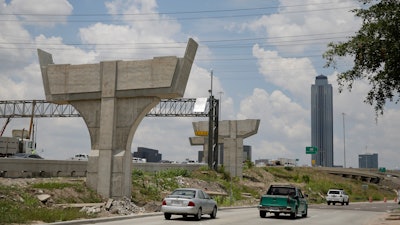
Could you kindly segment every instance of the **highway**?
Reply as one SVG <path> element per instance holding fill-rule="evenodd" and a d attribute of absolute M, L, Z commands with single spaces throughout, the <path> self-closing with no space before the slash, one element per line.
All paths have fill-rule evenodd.
<path fill-rule="evenodd" d="M 165 220 L 161 213 L 156 213 L 149 216 L 130 216 L 123 219 L 105 221 L 101 219 L 88 220 L 84 220 L 74 222 L 56 223 L 54 224 L 81 224 L 120 225 L 143 224 L 150 225 L 169 224 L 180 225 L 193 224 L 204 225 L 208 224 L 213 225 L 224 225 L 228 224 L 239 225 L 259 225 L 272 224 L 283 225 L 296 224 L 319 225 L 344 224 L 361 225 L 377 225 L 379 220 L 384 217 L 388 210 L 399 206 L 394 203 L 386 203 L 379 202 L 375 203 L 356 203 L 345 206 L 338 205 L 329 207 L 324 204 L 310 206 L 307 218 L 303 218 L 291 219 L 287 216 L 283 215 L 279 217 L 275 217 L 271 214 L 267 214 L 267 218 L 260 218 L 257 208 L 253 207 L 247 208 L 226 208 L 219 210 L 216 219 L 211 219 L 208 214 L 203 216 L 201 221 L 196 221 L 190 217 L 184 220 L 182 216 L 172 216 L 171 220 Z"/>

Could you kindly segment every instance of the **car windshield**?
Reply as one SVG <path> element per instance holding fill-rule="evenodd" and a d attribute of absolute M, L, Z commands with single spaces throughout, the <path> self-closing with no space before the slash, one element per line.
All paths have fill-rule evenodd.
<path fill-rule="evenodd" d="M 329 194 L 339 194 L 339 191 L 330 191 Z"/>

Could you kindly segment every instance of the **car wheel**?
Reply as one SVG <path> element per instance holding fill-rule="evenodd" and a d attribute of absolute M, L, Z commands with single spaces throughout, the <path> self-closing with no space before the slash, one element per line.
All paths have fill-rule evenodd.
<path fill-rule="evenodd" d="M 335 205 L 337 203 L 334 202 L 331 204 Z"/>
<path fill-rule="evenodd" d="M 259 211 L 259 214 L 261 218 L 265 218 L 266 216 L 266 212 L 264 211 Z"/>
<path fill-rule="evenodd" d="M 349 205 L 349 199 L 346 203 L 346 205 Z"/>
<path fill-rule="evenodd" d="M 302 215 L 303 219 L 304 218 L 308 216 L 308 209 L 307 207 Z"/>
<path fill-rule="evenodd" d="M 164 216 L 166 220 L 170 220 L 171 218 L 171 214 L 169 213 L 164 213 Z"/>
<path fill-rule="evenodd" d="M 342 206 L 345 204 L 344 199 L 341 203 Z"/>
<path fill-rule="evenodd" d="M 212 213 L 210 215 L 211 218 L 214 219 L 216 218 L 217 211 L 217 207 L 214 206 Z"/>
<path fill-rule="evenodd" d="M 202 214 L 202 210 L 200 207 L 199 209 L 196 215 L 195 214 L 195 219 L 199 221 L 200 219 L 201 221 Z"/>
<path fill-rule="evenodd" d="M 330 205 L 332 203 L 328 201 L 327 204 Z"/>
<path fill-rule="evenodd" d="M 274 213 L 275 217 L 279 217 L 280 213 L 276 213 L 278 212 Z"/>
<path fill-rule="evenodd" d="M 296 206 L 295 212 L 290 213 L 290 217 L 293 219 L 296 219 L 298 211 L 298 209 Z"/>

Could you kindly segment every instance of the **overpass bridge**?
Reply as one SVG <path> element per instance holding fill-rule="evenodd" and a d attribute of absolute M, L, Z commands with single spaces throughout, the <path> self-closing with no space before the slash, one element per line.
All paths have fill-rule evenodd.
<path fill-rule="evenodd" d="M 377 184 L 382 180 L 386 177 L 384 176 L 386 175 L 380 174 L 377 172 L 371 172 L 370 170 L 362 169 L 345 168 L 327 167 L 318 167 L 318 170 L 320 170 L 330 174 L 337 175 L 345 178 L 349 178 L 359 180 L 364 182 Z"/>

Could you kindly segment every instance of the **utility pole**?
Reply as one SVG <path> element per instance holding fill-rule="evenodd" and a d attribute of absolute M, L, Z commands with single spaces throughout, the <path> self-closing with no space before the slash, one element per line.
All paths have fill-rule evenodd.
<path fill-rule="evenodd" d="M 343 119 L 343 142 L 344 158 L 344 168 L 346 168 L 346 155 L 345 140 L 345 113 L 342 113 Z"/>

